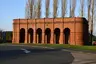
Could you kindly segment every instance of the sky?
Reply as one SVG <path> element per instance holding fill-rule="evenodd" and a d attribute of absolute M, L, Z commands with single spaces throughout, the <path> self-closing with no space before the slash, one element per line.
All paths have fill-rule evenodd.
<path fill-rule="evenodd" d="M 0 0 L 0 29 L 2 29 L 4 31 L 12 31 L 13 30 L 12 27 L 13 19 L 20 18 L 24 18 L 25 16 L 25 6 L 26 0 Z"/>
<path fill-rule="evenodd" d="M 24 18 L 25 18 L 25 11 L 26 1 L 28 0 L 0 0 L 0 29 L 2 29 L 4 31 L 11 31 L 14 29 L 12 27 L 14 26 L 12 25 L 13 23 L 13 19 Z M 41 14 L 42 18 L 46 16 L 43 15 L 45 14 L 44 7 L 45 7 L 44 0 L 41 2 L 43 3 L 42 6 L 42 13 L 41 11 L 42 15 Z M 58 17 L 60 17 L 62 13 L 60 12 L 61 8 L 59 4 L 58 14 Z M 80 10 L 80 7 L 78 7 L 80 2 L 78 1 L 80 0 L 77 0 L 77 4 L 78 4 L 76 9 L 77 11 Z M 52 4 L 50 6 L 50 15 L 51 13 L 50 17 L 52 17 L 52 12 L 53 14 L 52 9 Z M 96 36 L 96 30 L 95 32 L 96 26 L 95 25 L 96 23 L 94 23 L 94 33 Z M 76 17 L 80 14 L 78 12 L 75 13 Z M 69 4 L 66 5 L 68 5 L 67 10 L 69 8 Z M 86 10 L 85 12 L 85 16 L 87 14 Z M 53 1 L 51 0 L 50 2 L 52 3 Z M 66 14 L 69 14 L 65 16 L 67 16 L 70 14 L 68 13 Z M 60 1 L 62 0 L 58 0 Z M 84 0 L 86 1 L 88 0 Z M 60 4 L 62 3 L 58 3 Z"/>

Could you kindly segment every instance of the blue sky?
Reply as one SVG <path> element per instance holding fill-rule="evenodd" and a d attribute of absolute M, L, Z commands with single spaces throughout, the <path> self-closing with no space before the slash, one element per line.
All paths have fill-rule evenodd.
<path fill-rule="evenodd" d="M 4 30 L 4 31 L 12 31 L 13 29 L 12 28 L 13 19 L 17 19 L 17 18 L 24 18 L 25 17 L 25 5 L 26 5 L 26 2 L 27 0 L 0 0 L 0 29 Z M 42 4 L 42 15 L 41 15 L 42 17 L 46 17 L 44 15 L 45 14 L 45 11 L 44 11 L 44 0 L 43 0 L 43 2 L 42 2 L 43 4 Z M 76 11 L 80 10 L 80 7 L 78 7 L 80 2 L 79 0 L 77 0 L 77 3 L 78 5 L 77 5 Z M 60 17 L 61 14 L 60 10 L 61 10 L 61 8 L 60 5 L 59 5 L 59 9 L 58 9 L 58 17 Z M 52 4 L 50 5 L 50 14 L 51 14 L 50 17 L 52 17 Z M 76 16 L 78 16 L 79 14 L 78 12 L 75 13 Z M 94 35 L 96 33 L 96 31 L 94 30 Z M 87 12 L 85 12 L 85 15 L 87 15 Z M 69 7 L 69 4 L 67 4 L 68 6 L 67 8 Z M 95 29 L 95 25 L 94 25 L 94 29 Z M 52 0 L 51 0 L 51 3 L 52 3 Z M 84 1 L 87 2 L 87 0 Z M 61 4 L 60 2 L 59 4 Z M 67 13 L 68 15 L 69 13 Z M 61 0 L 58 0 L 61 1 Z M 69 1 L 69 0 L 68 0 Z M 85 7 L 86 8 L 86 7 Z M 66 15 L 67 16 L 67 15 Z M 95 24 L 95 23 L 94 23 Z"/>
<path fill-rule="evenodd" d="M 0 0 L 0 29 L 3 29 L 5 31 L 11 30 L 12 32 L 12 27 L 13 19 L 18 18 L 24 18 L 25 16 L 25 6 L 26 0 Z"/>

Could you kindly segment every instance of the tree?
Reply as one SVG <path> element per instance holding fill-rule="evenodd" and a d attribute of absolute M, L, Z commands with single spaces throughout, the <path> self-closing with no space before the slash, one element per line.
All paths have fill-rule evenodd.
<path fill-rule="evenodd" d="M 27 18 L 31 19 L 33 14 L 33 12 L 34 0 L 28 0 L 28 2 L 26 4 L 25 15 L 26 13 L 25 18 Z"/>
<path fill-rule="evenodd" d="M 67 1 L 65 0 L 61 0 L 62 6 L 62 17 L 65 17 L 66 11 L 66 7 L 67 9 L 66 4 L 67 6 Z"/>
<path fill-rule="evenodd" d="M 75 12 L 76 4 L 76 0 L 70 0 L 70 17 L 74 17 L 75 16 Z"/>
<path fill-rule="evenodd" d="M 49 8 L 50 0 L 46 0 L 46 18 L 48 18 L 49 14 Z"/>
<path fill-rule="evenodd" d="M 88 18 L 89 28 L 89 32 L 92 32 L 90 31 L 91 29 L 90 21 L 91 17 L 90 15 L 91 5 L 91 0 L 88 0 Z"/>
<path fill-rule="evenodd" d="M 37 13 L 37 18 L 40 18 L 41 16 L 41 0 L 38 0 L 37 6 L 38 4 Z"/>
<path fill-rule="evenodd" d="M 3 34 L 2 36 L 3 31 L 4 30 L 0 29 L 0 42 L 2 42 L 3 38 Z"/>
<path fill-rule="evenodd" d="M 84 0 L 80 0 L 81 8 L 81 14 L 80 14 L 82 18 L 84 15 L 84 11 L 83 13 L 84 7 Z"/>
<path fill-rule="evenodd" d="M 30 13 L 29 8 L 28 2 L 26 2 L 25 13 L 25 18 L 28 19 L 29 17 L 29 11 Z"/>
<path fill-rule="evenodd" d="M 33 12 L 33 18 L 37 18 L 38 8 L 37 4 L 37 0 L 34 1 Z"/>
<path fill-rule="evenodd" d="M 57 16 L 57 12 L 58 6 L 56 5 L 58 5 L 57 1 L 59 0 L 52 0 L 54 1 L 53 4 L 53 18 L 56 18 Z"/>
<path fill-rule="evenodd" d="M 29 4 L 30 8 L 30 17 L 32 20 L 33 10 L 34 0 L 30 0 Z"/>
<path fill-rule="evenodd" d="M 92 6 L 91 11 L 92 15 L 91 18 L 92 16 L 91 21 L 91 29 L 90 27 L 91 33 L 91 43 L 92 41 L 93 30 L 93 25 L 94 13 L 95 12 L 94 9 L 94 0 L 91 0 L 91 8 Z"/>

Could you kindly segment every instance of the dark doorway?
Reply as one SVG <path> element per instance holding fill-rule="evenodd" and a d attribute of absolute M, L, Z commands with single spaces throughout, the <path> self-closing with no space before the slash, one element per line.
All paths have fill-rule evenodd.
<path fill-rule="evenodd" d="M 21 29 L 20 30 L 20 35 L 19 33 L 20 37 L 19 43 L 20 41 L 20 43 L 24 43 L 25 41 L 25 29 L 23 28 Z"/>
<path fill-rule="evenodd" d="M 33 43 L 33 29 L 31 27 L 28 31 L 28 39 L 29 43 Z"/>
<path fill-rule="evenodd" d="M 50 44 L 51 35 L 51 31 L 48 27 L 45 31 L 45 42 L 48 44 Z"/>
<path fill-rule="evenodd" d="M 65 37 L 64 41 L 65 39 L 65 44 L 68 44 L 69 43 L 70 33 L 70 29 L 69 28 L 65 28 L 63 32 Z"/>
<path fill-rule="evenodd" d="M 38 28 L 36 31 L 37 41 L 38 43 L 42 43 L 42 29 Z"/>
<path fill-rule="evenodd" d="M 60 29 L 58 28 L 57 27 L 54 31 L 54 40 L 56 44 L 59 44 L 60 34 Z"/>

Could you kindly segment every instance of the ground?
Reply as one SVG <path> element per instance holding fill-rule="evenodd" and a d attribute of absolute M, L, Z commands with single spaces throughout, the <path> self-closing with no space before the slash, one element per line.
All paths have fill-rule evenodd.
<path fill-rule="evenodd" d="M 0 64 L 96 64 L 96 59 L 95 61 L 96 57 L 96 54 L 94 53 L 81 51 L 77 51 L 66 49 L 60 49 L 56 48 L 55 50 L 55 48 L 41 47 L 36 46 L 20 45 L 0 45 Z"/>

